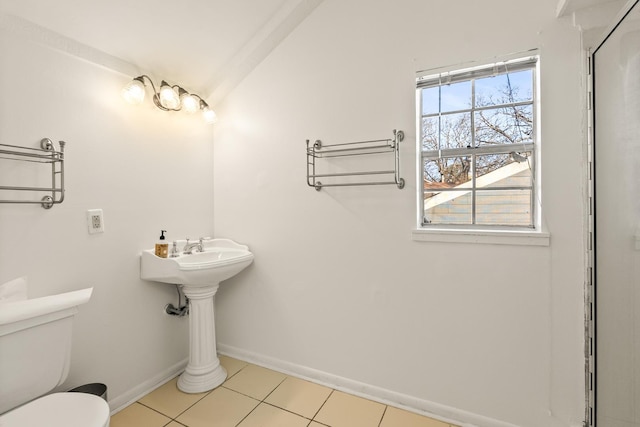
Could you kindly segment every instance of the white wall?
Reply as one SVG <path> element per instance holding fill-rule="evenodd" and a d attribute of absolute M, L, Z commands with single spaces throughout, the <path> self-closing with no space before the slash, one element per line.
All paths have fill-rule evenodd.
<path fill-rule="evenodd" d="M 36 297 L 93 286 L 91 302 L 81 307 L 75 323 L 71 369 L 65 388 L 89 382 L 105 382 L 113 407 L 121 405 L 184 364 L 188 353 L 188 320 L 171 318 L 163 313 L 164 304 L 178 302 L 174 286 L 141 281 L 139 277 L 139 252 L 153 246 L 161 228 L 168 230 L 169 239 L 213 234 L 213 213 L 212 128 L 199 120 L 162 112 L 148 102 L 139 107 L 127 106 L 120 96 L 120 90 L 132 77 L 35 42 L 55 40 L 55 36 L 35 27 L 18 30 L 8 24 L 0 28 L 0 143 L 37 147 L 42 137 L 67 141 L 65 166 L 66 200 L 47 211 L 36 205 L 0 205 L 0 283 L 21 276 L 28 276 L 31 296 Z M 104 234 L 88 235 L 86 221 L 86 209 L 103 208 L 105 227 Z M 0 185 L 25 185 L 14 180 L 12 163 L 0 159 Z M 46 166 L 31 164 L 23 167 L 27 179 Z M 104 57 L 98 52 L 93 52 L 98 59 Z"/>
<path fill-rule="evenodd" d="M 583 341 L 583 98 L 582 58 L 579 33 L 566 21 L 554 19 L 556 1 L 520 2 L 505 0 L 447 2 L 410 0 L 383 2 L 326 0 L 229 96 L 219 112 L 222 119 L 215 129 L 215 230 L 218 237 L 228 237 L 249 245 L 256 257 L 253 266 L 221 286 L 216 302 L 218 341 L 224 351 L 319 378 L 368 394 L 478 425 L 579 426 L 584 416 Z M 480 61 L 533 48 L 540 49 L 542 81 L 542 187 L 543 221 L 551 236 L 550 247 L 415 242 L 410 237 L 415 224 L 415 71 L 476 60 Z M 317 192 L 305 185 L 305 139 L 321 139 L 327 143 L 391 137 L 393 129 L 403 129 L 408 134 L 401 151 L 401 169 L 408 186 L 333 188 Z"/>

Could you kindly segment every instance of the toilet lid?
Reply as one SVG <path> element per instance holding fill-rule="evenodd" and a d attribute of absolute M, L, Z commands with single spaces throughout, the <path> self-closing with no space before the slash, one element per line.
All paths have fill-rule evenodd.
<path fill-rule="evenodd" d="M 109 427 L 109 407 L 105 400 L 95 395 L 83 393 L 55 393 L 37 399 L 0 416 L 0 426 L 7 427 L 41 426 L 54 427 Z"/>

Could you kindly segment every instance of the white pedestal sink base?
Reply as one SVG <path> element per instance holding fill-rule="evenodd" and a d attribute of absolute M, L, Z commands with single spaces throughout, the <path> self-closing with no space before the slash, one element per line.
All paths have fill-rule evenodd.
<path fill-rule="evenodd" d="M 201 372 L 196 372 L 190 371 L 189 366 L 180 376 L 177 383 L 178 389 L 186 393 L 199 393 L 209 391 L 221 385 L 227 379 L 227 372 L 219 363 L 215 368 L 207 367 Z"/>
<path fill-rule="evenodd" d="M 221 365 L 217 356 L 215 332 L 214 307 L 214 297 L 218 289 L 219 283 L 203 287 L 193 287 L 186 285 L 182 285 L 183 292 L 189 299 L 189 361 L 184 373 L 179 377 L 177 385 L 180 390 L 186 393 L 198 393 L 212 390 L 224 382 L 227 376 L 226 370 Z"/>

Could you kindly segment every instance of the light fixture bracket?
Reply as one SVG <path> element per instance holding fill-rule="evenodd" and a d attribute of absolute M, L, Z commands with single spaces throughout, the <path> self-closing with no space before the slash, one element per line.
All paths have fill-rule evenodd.
<path fill-rule="evenodd" d="M 144 87 L 147 87 L 145 83 L 145 79 L 150 83 L 153 93 L 152 100 L 154 105 L 162 111 L 182 111 L 183 106 L 181 97 L 186 94 L 197 99 L 198 101 L 198 110 L 202 111 L 203 116 L 208 123 L 213 123 L 215 120 L 215 115 L 206 102 L 198 95 L 194 93 L 190 93 L 180 86 L 176 85 L 170 85 L 164 80 L 161 81 L 160 90 L 157 90 L 156 87 L 150 77 L 146 75 L 139 75 L 132 80 L 141 82 Z M 162 104 L 161 100 L 160 93 L 165 86 L 177 93 L 178 103 L 176 108 L 170 108 Z"/>
<path fill-rule="evenodd" d="M 164 107 L 161 103 L 159 99 L 159 95 L 156 93 L 155 92 L 152 98 L 152 99 L 155 106 L 164 111 L 177 111 L 180 109 L 171 109 Z"/>

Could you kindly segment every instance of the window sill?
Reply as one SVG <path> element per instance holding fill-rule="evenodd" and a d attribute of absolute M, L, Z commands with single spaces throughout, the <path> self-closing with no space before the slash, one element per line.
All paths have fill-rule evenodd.
<path fill-rule="evenodd" d="M 464 243 L 491 244 L 531 246 L 550 246 L 550 234 L 546 232 L 499 230 L 492 231 L 480 230 L 437 229 L 414 229 L 412 232 L 412 240 L 416 241 L 431 242 Z"/>

